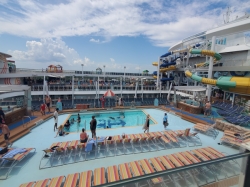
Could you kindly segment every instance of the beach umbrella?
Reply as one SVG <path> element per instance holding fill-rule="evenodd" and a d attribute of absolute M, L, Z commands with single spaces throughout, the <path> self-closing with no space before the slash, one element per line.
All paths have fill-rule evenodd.
<path fill-rule="evenodd" d="M 114 97 L 115 95 L 109 88 L 109 91 L 108 89 L 104 95 L 104 97 Z"/>

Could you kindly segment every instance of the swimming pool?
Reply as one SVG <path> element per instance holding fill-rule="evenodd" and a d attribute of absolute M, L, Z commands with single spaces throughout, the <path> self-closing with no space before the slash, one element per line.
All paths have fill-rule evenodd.
<path fill-rule="evenodd" d="M 90 125 L 91 117 L 94 115 L 97 121 L 97 128 L 101 129 L 110 128 L 117 128 L 122 127 L 137 126 L 144 125 L 146 118 L 147 113 L 145 111 L 141 110 L 125 110 L 123 111 L 118 111 L 98 112 L 84 113 L 80 113 L 81 120 L 80 124 L 75 121 L 76 122 L 71 123 L 70 128 L 69 130 L 65 129 L 65 131 L 70 132 L 74 132 L 78 131 L 83 128 L 87 129 L 85 130 L 90 130 Z M 72 119 L 76 120 L 77 118 L 77 114 L 72 114 L 69 118 L 70 123 Z M 151 117 L 150 121 L 150 125 L 155 124 L 154 120 Z"/>

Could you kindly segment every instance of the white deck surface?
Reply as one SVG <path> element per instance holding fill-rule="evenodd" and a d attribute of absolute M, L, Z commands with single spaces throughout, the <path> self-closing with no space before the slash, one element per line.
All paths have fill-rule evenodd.
<path fill-rule="evenodd" d="M 36 147 L 36 152 L 34 156 L 30 158 L 22 168 L 14 168 L 7 179 L 0 181 L 0 187 L 17 187 L 22 183 L 50 178 L 63 175 L 89 170 L 93 170 L 98 167 L 106 167 L 112 165 L 117 165 L 121 163 L 133 161 L 163 155 L 194 149 L 202 147 L 211 146 L 219 151 L 231 154 L 238 153 L 238 150 L 222 145 L 218 145 L 218 144 L 222 135 L 221 131 L 215 140 L 211 137 L 206 135 L 200 134 L 199 135 L 202 141 L 203 145 L 198 147 L 193 147 L 177 148 L 153 152 L 148 152 L 144 153 L 104 158 L 70 164 L 62 166 L 39 170 L 39 165 L 43 152 L 42 150 L 49 147 L 52 143 L 79 139 L 79 133 L 73 133 L 63 137 L 54 138 L 55 134 L 53 130 L 54 120 L 52 119 L 35 128 L 27 135 L 15 142 L 14 141 L 13 147 Z M 135 133 L 142 133 L 143 131 L 141 126 L 134 127 L 128 127 L 113 129 L 97 130 L 97 136 L 122 135 L 122 133 L 130 134 Z M 183 120 L 180 118 L 171 114 L 168 114 L 169 118 L 169 130 L 183 130 L 187 128 L 192 128 L 194 124 Z M 150 131 L 163 131 L 162 119 L 165 112 L 157 109 L 145 109 L 145 112 L 149 113 L 158 123 L 158 124 L 150 126 Z M 69 114 L 59 116 L 59 124 L 63 123 L 68 115 Z"/>

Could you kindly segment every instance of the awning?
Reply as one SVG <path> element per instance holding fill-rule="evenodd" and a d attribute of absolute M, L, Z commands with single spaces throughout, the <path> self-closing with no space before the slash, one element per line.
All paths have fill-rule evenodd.
<path fill-rule="evenodd" d="M 191 91 L 195 92 L 206 91 L 206 87 L 198 86 L 175 86 L 174 89 L 178 90 L 187 91 Z"/>

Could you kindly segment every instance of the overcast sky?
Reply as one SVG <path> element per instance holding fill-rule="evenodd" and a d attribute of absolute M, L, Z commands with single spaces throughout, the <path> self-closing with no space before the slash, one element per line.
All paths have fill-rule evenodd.
<path fill-rule="evenodd" d="M 155 70 L 151 63 L 157 60 L 159 56 L 167 52 L 168 48 L 177 42 L 189 36 L 223 24 L 223 16 L 230 5 L 232 11 L 231 15 L 231 19 L 235 19 L 236 16 L 243 16 L 246 12 L 250 12 L 250 5 L 249 0 L 209 0 L 205 1 L 195 0 L 180 0 L 176 1 L 160 0 L 32 0 L 0 0 L 0 52 L 11 54 L 16 62 L 18 68 L 45 68 L 51 64 L 60 64 L 66 69 L 82 70 L 81 64 L 84 64 L 84 70 L 94 70 L 98 67 L 106 66 L 106 71 L 123 71 L 126 65 L 126 71 L 133 72 L 137 72 L 147 69 L 151 71 Z"/>

